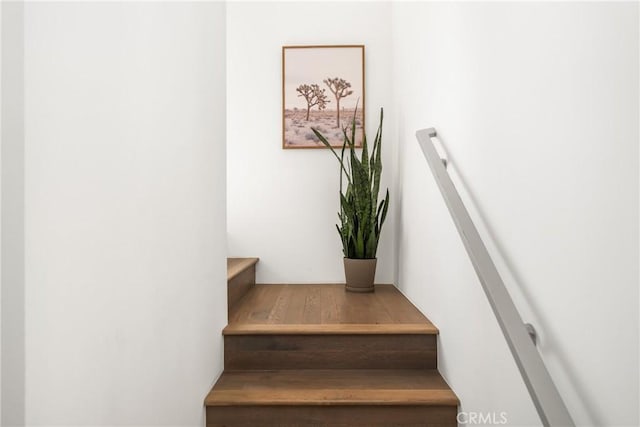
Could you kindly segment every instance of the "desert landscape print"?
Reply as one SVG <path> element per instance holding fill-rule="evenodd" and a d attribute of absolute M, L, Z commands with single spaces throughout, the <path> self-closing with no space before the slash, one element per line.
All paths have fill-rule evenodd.
<path fill-rule="evenodd" d="M 283 148 L 325 148 L 311 129 L 316 128 L 334 147 L 342 147 L 344 126 L 350 129 L 357 105 L 356 126 L 356 145 L 361 146 L 365 114 L 364 107 L 364 45 L 349 45 L 347 46 L 283 46 Z"/>

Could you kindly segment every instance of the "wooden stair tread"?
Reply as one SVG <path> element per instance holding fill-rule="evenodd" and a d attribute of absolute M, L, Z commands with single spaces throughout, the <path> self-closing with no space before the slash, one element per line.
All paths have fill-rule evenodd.
<path fill-rule="evenodd" d="M 458 406 L 459 400 L 436 370 L 388 370 L 380 369 L 368 370 L 364 369 L 352 370 L 315 370 L 240 371 L 225 371 L 204 401 L 207 406 L 258 406 L 301 405 L 305 406 L 326 405 L 437 406 Z"/>
<path fill-rule="evenodd" d="M 376 285 L 375 293 L 363 294 L 346 292 L 342 284 L 270 284 L 254 286 L 238 304 L 223 333 L 227 335 L 298 334 L 437 334 L 438 330 L 394 285 Z"/>
<path fill-rule="evenodd" d="M 227 280 L 230 281 L 244 271 L 254 265 L 259 261 L 259 258 L 253 257 L 255 258 L 227 258 Z"/>

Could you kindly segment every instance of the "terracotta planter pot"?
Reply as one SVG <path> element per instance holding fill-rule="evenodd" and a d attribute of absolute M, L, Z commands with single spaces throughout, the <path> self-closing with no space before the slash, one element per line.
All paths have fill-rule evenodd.
<path fill-rule="evenodd" d="M 344 263 L 346 282 L 346 290 L 352 292 L 374 292 L 374 282 L 376 269 L 377 259 L 358 259 L 344 258 Z"/>

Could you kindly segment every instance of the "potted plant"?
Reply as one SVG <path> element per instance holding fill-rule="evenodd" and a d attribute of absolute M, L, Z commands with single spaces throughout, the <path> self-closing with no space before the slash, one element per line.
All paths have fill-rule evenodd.
<path fill-rule="evenodd" d="M 382 227 L 386 218 L 389 205 L 389 192 L 387 188 L 385 199 L 378 201 L 382 168 L 381 150 L 383 111 L 381 107 L 379 125 L 370 156 L 365 134 L 363 138 L 361 157 L 358 157 L 355 146 L 356 132 L 356 117 L 355 112 L 350 128 L 343 128 L 344 142 L 339 156 L 324 136 L 314 128 L 311 129 L 319 139 L 336 157 L 340 166 L 340 201 L 339 224 L 336 225 L 343 247 L 346 284 L 346 290 L 354 292 L 373 292 L 377 259 L 376 254 Z M 346 189 L 343 185 L 346 177 Z"/>

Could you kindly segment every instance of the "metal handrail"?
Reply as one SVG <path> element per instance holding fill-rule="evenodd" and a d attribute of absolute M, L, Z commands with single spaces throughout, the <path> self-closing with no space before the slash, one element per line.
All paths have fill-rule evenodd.
<path fill-rule="evenodd" d="M 446 169 L 447 161 L 440 157 L 431 139 L 437 135 L 435 128 L 428 128 L 416 132 L 416 136 L 444 199 L 494 313 L 539 415 L 544 426 L 575 426 L 566 406 L 547 369 L 535 345 L 535 333 L 532 326 L 524 323 L 495 265 Z"/>

